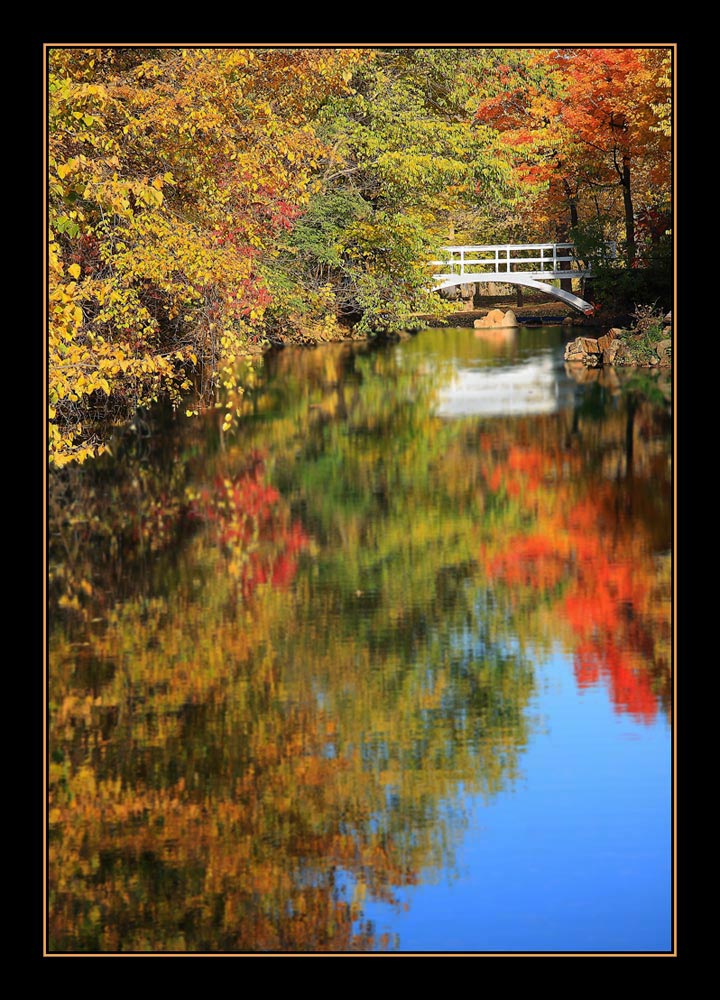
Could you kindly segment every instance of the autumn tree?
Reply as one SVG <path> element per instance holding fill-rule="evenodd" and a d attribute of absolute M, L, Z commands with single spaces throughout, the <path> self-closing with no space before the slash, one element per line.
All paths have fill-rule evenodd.
<path fill-rule="evenodd" d="M 437 311 L 439 304 L 428 283 L 427 263 L 438 245 L 453 241 L 463 229 L 472 227 L 474 213 L 500 204 L 509 187 L 507 166 L 491 149 L 488 129 L 475 119 L 474 80 L 485 69 L 486 53 L 459 49 L 377 49 L 365 54 L 355 67 L 350 94 L 337 94 L 325 103 L 318 116 L 317 129 L 335 155 L 322 174 L 322 186 L 286 241 L 279 269 L 302 287 L 312 287 L 325 295 L 325 307 L 333 303 L 339 318 L 357 323 L 360 331 L 406 327 L 418 311 Z"/>
<path fill-rule="evenodd" d="M 117 419 L 167 393 L 177 401 L 190 386 L 188 370 L 202 361 L 201 373 L 219 374 L 228 389 L 234 378 L 232 359 L 243 353 L 247 338 L 263 336 L 263 315 L 271 298 L 265 274 L 266 261 L 275 254 L 278 234 L 287 230 L 308 200 L 324 147 L 310 121 L 328 94 L 345 89 L 356 55 L 349 51 L 313 50 L 52 48 L 49 61 L 50 456 L 56 466 L 97 453 L 104 445 L 91 426 L 94 418 Z M 227 411 L 243 388 L 236 385 Z"/>
<path fill-rule="evenodd" d="M 660 205 L 669 198 L 670 170 L 670 49 L 659 47 L 636 48 L 582 48 L 499 51 L 496 74 L 488 80 L 477 111 L 478 119 L 495 128 L 499 147 L 509 158 L 521 183 L 544 192 L 550 206 L 562 208 L 566 220 L 557 233 L 566 238 L 572 229 L 595 218 L 622 221 L 626 262 L 632 265 L 637 255 L 636 221 L 639 209 Z"/>
<path fill-rule="evenodd" d="M 594 223 L 597 241 L 623 236 L 628 264 L 640 260 L 666 236 L 670 127 L 670 50 L 662 47 L 532 50 L 474 49 L 53 48 L 49 51 L 49 447 L 52 464 L 81 461 L 105 448 L 106 428 L 166 395 L 177 407 L 192 389 L 209 403 L 221 386 L 227 427 L 237 417 L 252 369 L 238 360 L 274 340 L 316 341 L 341 337 L 340 322 L 362 334 L 411 326 L 417 313 L 443 309 L 429 285 L 427 265 L 439 245 L 454 241 L 526 239 L 568 238 L 571 228 L 579 246 Z"/>

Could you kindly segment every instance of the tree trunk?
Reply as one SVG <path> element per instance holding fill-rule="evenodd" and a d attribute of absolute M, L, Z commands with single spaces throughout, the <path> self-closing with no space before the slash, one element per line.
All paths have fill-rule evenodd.
<path fill-rule="evenodd" d="M 623 191 L 623 198 L 625 218 L 626 240 L 626 253 L 628 266 L 633 266 L 636 254 L 634 219 L 631 185 L 630 156 L 627 153 L 623 155 L 622 166 L 622 178 L 621 182 Z"/>
<path fill-rule="evenodd" d="M 578 225 L 578 215 L 576 202 L 569 185 L 567 181 L 563 180 L 564 189 L 569 202 L 571 231 Z M 561 289 L 572 293 L 572 279 L 560 279 L 560 286 Z M 570 269 L 569 263 L 564 263 L 559 265 L 561 270 L 566 270 Z M 565 233 L 565 237 L 561 237 L 561 241 L 567 241 L 569 235 Z"/>
<path fill-rule="evenodd" d="M 571 198 L 570 203 L 571 227 L 573 229 L 577 227 L 578 223 L 578 217 L 577 206 L 574 198 Z"/>

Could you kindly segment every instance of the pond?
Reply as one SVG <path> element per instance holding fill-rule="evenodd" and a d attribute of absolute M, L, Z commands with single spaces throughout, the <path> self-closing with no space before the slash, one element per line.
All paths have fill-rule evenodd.
<path fill-rule="evenodd" d="M 469 329 L 431 329 L 393 345 L 346 344 L 281 351 L 256 362 L 236 426 L 224 433 L 222 409 L 193 419 L 161 409 L 116 434 L 111 455 L 51 477 L 49 485 L 49 950 L 53 952 L 662 952 L 672 949 L 672 752 L 671 701 L 672 415 L 667 375 L 565 371 L 560 327 L 489 334 Z"/>

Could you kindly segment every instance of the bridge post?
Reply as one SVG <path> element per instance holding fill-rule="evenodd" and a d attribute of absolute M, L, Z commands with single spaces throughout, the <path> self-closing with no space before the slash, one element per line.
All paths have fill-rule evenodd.
<path fill-rule="evenodd" d="M 565 291 L 572 293 L 572 278 L 560 278 L 560 288 Z M 571 263 L 568 261 L 559 261 L 559 271 L 571 270 Z M 560 256 L 567 256 L 568 252 L 567 247 Z"/>

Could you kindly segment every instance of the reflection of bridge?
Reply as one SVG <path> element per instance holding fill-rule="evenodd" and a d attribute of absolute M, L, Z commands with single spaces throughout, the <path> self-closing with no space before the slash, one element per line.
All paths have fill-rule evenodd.
<path fill-rule="evenodd" d="M 481 367 L 459 367 L 450 383 L 440 390 L 435 413 L 444 418 L 471 416 L 501 416 L 555 413 L 574 404 L 575 384 L 559 372 L 557 363 L 551 355 L 522 360 L 509 364 L 494 364 Z"/>
<path fill-rule="evenodd" d="M 502 282 L 516 284 L 540 290 L 571 305 L 582 312 L 589 312 L 592 308 L 591 304 L 573 293 L 554 286 L 542 280 L 558 278 L 562 280 L 590 276 L 589 270 L 581 267 L 579 262 L 573 254 L 573 244 L 569 243 L 541 244 L 467 246 L 451 246 L 439 248 L 444 259 L 431 261 L 431 265 L 444 270 L 433 275 L 433 291 L 469 283 Z"/>

